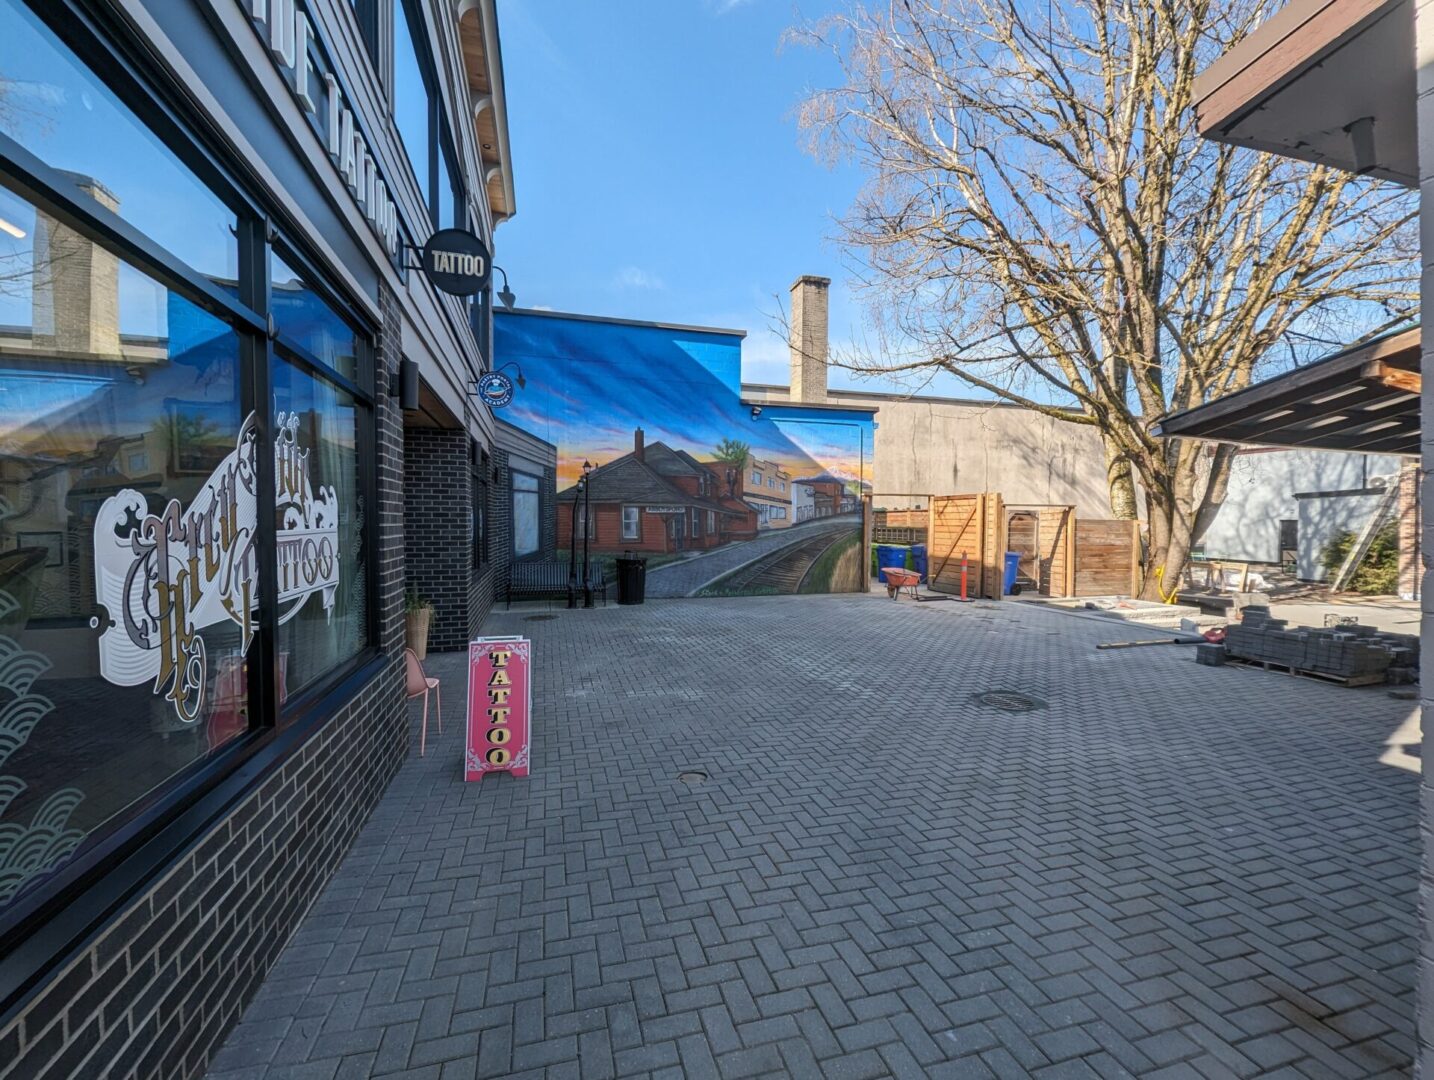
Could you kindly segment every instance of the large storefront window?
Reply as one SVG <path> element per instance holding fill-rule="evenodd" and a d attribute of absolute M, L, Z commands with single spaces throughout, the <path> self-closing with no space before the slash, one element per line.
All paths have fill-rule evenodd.
<path fill-rule="evenodd" d="M 277 427 L 276 482 L 278 491 L 279 669 L 282 696 L 302 689 L 357 654 L 367 643 L 367 583 L 365 571 L 364 505 L 359 478 L 359 411 L 350 393 L 277 357 L 272 367 L 272 388 Z"/>
<path fill-rule="evenodd" d="M 372 350 L 363 326 L 288 236 L 273 250 L 259 225 L 267 211 L 226 180 L 220 164 L 174 134 L 172 153 L 121 100 L 145 100 L 127 69 L 102 82 L 33 12 L 16 0 L 0 0 L 0 934 L 9 934 L 71 885 L 82 888 L 220 780 L 291 715 L 270 703 L 317 684 L 357 657 L 372 642 L 366 493 L 373 482 Z M 237 268 L 273 268 L 269 286 Z M 277 694 L 256 676 L 273 669 Z M 222 200 L 198 176 L 227 192 Z"/>
<path fill-rule="evenodd" d="M 243 599 L 227 587 L 241 580 L 252 559 L 252 526 L 245 532 L 235 513 L 254 482 L 244 457 L 238 334 L 8 187 L 0 173 L 0 670 L 0 907 L 62 864 L 97 830 L 160 784 L 247 729 Z"/>

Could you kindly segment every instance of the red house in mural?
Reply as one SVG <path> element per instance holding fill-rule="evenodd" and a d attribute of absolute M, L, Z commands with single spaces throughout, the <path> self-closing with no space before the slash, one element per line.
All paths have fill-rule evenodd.
<path fill-rule="evenodd" d="M 590 550 L 597 552 L 621 552 L 627 550 L 655 553 L 710 549 L 732 541 L 753 539 L 757 531 L 758 513 L 742 500 L 742 466 L 718 461 L 702 463 L 686 451 L 673 449 L 660 441 L 646 446 L 642 428 L 634 431 L 634 451 L 592 470 L 587 476 L 588 492 L 584 498 L 574 485 L 557 494 L 557 530 L 559 547 L 588 536 Z M 581 510 L 586 503 L 586 523 L 580 511 L 574 535 L 573 516 L 575 497 Z"/>

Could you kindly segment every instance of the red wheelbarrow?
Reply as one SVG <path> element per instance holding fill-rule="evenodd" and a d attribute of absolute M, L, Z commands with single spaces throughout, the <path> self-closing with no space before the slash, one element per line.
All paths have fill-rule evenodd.
<path fill-rule="evenodd" d="M 920 581 L 920 576 L 918 572 L 902 568 L 890 567 L 884 567 L 881 572 L 885 577 L 889 598 L 897 599 L 903 589 L 908 590 L 908 595 L 913 599 L 918 599 L 918 588 Z"/>

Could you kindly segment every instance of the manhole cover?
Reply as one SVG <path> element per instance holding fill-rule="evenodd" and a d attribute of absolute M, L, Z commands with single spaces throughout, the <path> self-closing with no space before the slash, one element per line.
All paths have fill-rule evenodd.
<path fill-rule="evenodd" d="M 528 622 L 553 620 L 558 618 L 558 616 L 550 614 L 539 614 L 525 617 L 523 621 Z"/>
<path fill-rule="evenodd" d="M 709 779 L 708 775 L 705 771 L 697 770 L 688 770 L 678 774 L 679 781 L 689 785 L 698 785 L 704 783 Z"/>
<path fill-rule="evenodd" d="M 1017 691 L 995 690 L 974 695 L 974 700 L 978 703 L 1009 712 L 1027 712 L 1045 707 L 1045 702 Z"/>

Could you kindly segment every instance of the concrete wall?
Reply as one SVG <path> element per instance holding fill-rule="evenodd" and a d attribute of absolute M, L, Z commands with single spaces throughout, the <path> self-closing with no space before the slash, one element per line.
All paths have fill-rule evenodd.
<path fill-rule="evenodd" d="M 1368 510 L 1361 511 L 1356 500 L 1315 500 L 1307 507 L 1296 495 L 1363 489 L 1376 477 L 1386 477 L 1392 485 L 1402 463 L 1397 456 L 1311 451 L 1241 451 L 1234 460 L 1225 504 L 1201 541 L 1208 558 L 1275 563 L 1279 560 L 1279 521 L 1299 520 L 1301 560 L 1307 547 L 1317 554 L 1338 530 L 1361 527 Z M 1299 576 L 1306 576 L 1302 565 Z"/>
<path fill-rule="evenodd" d="M 905 494 L 949 495 L 999 490 L 1008 504 L 1074 504 L 1082 517 L 1110 518 L 1103 447 L 1095 430 L 1014 406 L 931 397 L 909 397 L 829 389 L 826 399 L 833 404 L 863 404 L 877 407 L 873 473 L 873 505 L 892 509 L 916 504 L 916 499 L 897 497 Z M 743 400 L 782 402 L 790 397 L 786 387 L 743 385 Z"/>

